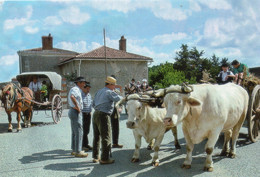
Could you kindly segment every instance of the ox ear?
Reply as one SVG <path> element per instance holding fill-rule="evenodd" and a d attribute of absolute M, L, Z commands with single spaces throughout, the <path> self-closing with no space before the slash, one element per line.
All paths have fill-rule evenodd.
<path fill-rule="evenodd" d="M 199 100 L 192 97 L 189 97 L 187 100 L 188 104 L 191 106 L 200 106 L 201 104 L 201 102 Z"/>

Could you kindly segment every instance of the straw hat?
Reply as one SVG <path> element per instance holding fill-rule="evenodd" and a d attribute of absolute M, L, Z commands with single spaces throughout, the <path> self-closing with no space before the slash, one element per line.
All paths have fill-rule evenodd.
<path fill-rule="evenodd" d="M 116 79 L 112 77 L 108 76 L 107 77 L 105 82 L 111 84 L 116 85 Z"/>

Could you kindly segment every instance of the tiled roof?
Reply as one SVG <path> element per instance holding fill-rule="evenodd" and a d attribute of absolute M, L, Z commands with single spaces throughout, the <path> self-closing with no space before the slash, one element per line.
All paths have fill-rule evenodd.
<path fill-rule="evenodd" d="M 124 51 L 111 48 L 107 47 L 106 48 L 106 58 L 109 59 L 131 59 L 142 60 L 153 61 L 153 59 L 149 57 L 147 57 L 140 55 L 129 53 Z M 98 48 L 89 52 L 80 54 L 73 58 L 68 59 L 61 62 L 61 64 L 68 61 L 76 59 L 94 59 L 92 60 L 99 59 L 105 59 L 105 48 L 106 47 L 102 46 Z"/>
<path fill-rule="evenodd" d="M 30 52 L 45 51 L 57 52 L 64 53 L 74 53 L 75 55 L 80 54 L 78 52 L 74 52 L 74 51 L 67 50 L 56 48 L 54 48 L 50 50 L 44 50 L 40 47 L 41 48 L 36 48 L 23 50 L 19 51 L 21 52 Z"/>

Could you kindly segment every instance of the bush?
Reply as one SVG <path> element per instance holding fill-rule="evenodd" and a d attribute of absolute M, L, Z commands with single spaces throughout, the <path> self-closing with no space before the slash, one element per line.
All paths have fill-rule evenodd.
<path fill-rule="evenodd" d="M 180 71 L 177 71 L 173 69 L 173 64 L 171 63 L 166 62 L 165 64 L 162 64 L 149 68 L 149 79 L 150 85 L 156 89 L 160 88 L 164 88 L 169 86 L 172 85 L 178 85 L 184 83 L 182 82 L 187 82 L 191 84 L 192 84 L 196 83 L 196 79 L 197 78 L 193 77 L 189 80 L 185 78 L 185 76 L 184 72 Z"/>

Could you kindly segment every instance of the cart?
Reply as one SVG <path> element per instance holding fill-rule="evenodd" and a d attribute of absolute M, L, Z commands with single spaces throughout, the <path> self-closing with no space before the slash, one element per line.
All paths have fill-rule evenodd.
<path fill-rule="evenodd" d="M 246 88 L 249 94 L 249 100 L 247 116 L 248 127 L 248 131 L 249 137 L 252 142 L 256 142 L 260 137 L 260 85 L 256 85 L 251 92 L 250 90 L 252 89 L 248 89 Z"/>
<path fill-rule="evenodd" d="M 40 93 L 35 93 L 34 98 L 34 100 L 28 100 L 34 103 L 33 106 L 33 111 L 45 110 L 45 114 L 47 110 L 51 110 L 51 114 L 54 122 L 55 123 L 57 124 L 61 119 L 63 109 L 62 106 L 62 99 L 60 95 L 61 91 L 61 87 L 62 77 L 58 74 L 55 72 L 26 72 L 18 75 L 16 77 L 22 88 L 23 87 L 28 87 L 30 82 L 31 82 L 33 77 L 37 77 L 39 82 L 46 81 L 47 88 L 48 92 L 47 99 L 44 100 Z"/>

